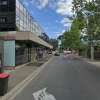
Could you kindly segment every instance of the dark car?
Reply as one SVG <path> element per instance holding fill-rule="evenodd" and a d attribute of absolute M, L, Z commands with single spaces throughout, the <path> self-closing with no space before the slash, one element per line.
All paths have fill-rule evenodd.
<path fill-rule="evenodd" d="M 59 52 L 55 52 L 54 55 L 56 56 L 60 56 L 60 53 Z"/>
<path fill-rule="evenodd" d="M 43 51 L 39 51 L 39 58 L 42 58 L 43 56 Z"/>

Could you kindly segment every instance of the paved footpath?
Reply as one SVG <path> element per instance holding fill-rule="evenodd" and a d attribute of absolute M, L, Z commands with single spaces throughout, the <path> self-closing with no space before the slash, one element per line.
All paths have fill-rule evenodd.
<path fill-rule="evenodd" d="M 91 59 L 83 57 L 84 56 L 76 56 L 86 61 L 91 64 L 96 66 L 100 68 L 100 60 L 97 60 L 91 61 Z"/>
<path fill-rule="evenodd" d="M 8 92 L 9 92 L 19 84 L 23 81 L 29 76 L 33 73 L 40 67 L 45 63 L 51 58 L 54 56 L 51 55 L 49 56 L 48 56 L 42 59 L 39 59 L 39 60 L 28 64 L 20 68 L 16 68 L 16 69 L 11 71 L 10 69 L 10 71 L 8 70 L 5 71 L 5 73 L 9 72 L 10 76 L 9 79 L 8 88 Z M 2 97 L 3 96 L 0 96 L 0 100 Z"/>

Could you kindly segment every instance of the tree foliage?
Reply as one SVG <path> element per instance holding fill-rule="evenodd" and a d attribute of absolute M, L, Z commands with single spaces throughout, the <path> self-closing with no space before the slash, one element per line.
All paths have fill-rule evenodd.
<path fill-rule="evenodd" d="M 98 0 L 94 0 L 87 2 L 87 0 L 73 0 L 72 5 L 73 3 L 72 11 L 75 13 L 72 15 L 78 18 L 78 22 L 80 27 L 79 28 L 79 29 L 82 33 L 82 31 L 85 27 L 85 33 L 87 34 L 88 38 L 94 41 L 95 40 L 96 40 L 100 39 L 100 26 L 99 28 L 100 24 L 100 1 Z"/>
<path fill-rule="evenodd" d="M 49 44 L 50 44 L 53 46 L 53 50 L 57 50 L 55 49 L 58 48 L 58 40 L 56 39 L 51 39 L 49 40 Z"/>
<path fill-rule="evenodd" d="M 70 30 L 66 30 L 63 35 L 64 35 L 64 41 L 63 39 L 62 44 L 66 46 L 68 48 L 69 47 L 71 49 L 79 49 L 81 45 L 81 35 L 79 29 L 79 23 L 77 22 L 77 18 L 75 18 L 71 25 Z"/>
<path fill-rule="evenodd" d="M 73 15 L 72 17 L 68 17 L 72 22 L 70 29 L 65 31 L 64 35 L 63 33 L 64 37 L 64 41 L 63 39 L 62 44 L 66 46 L 71 48 L 72 49 L 83 49 L 87 51 L 90 50 L 90 46 L 91 44 L 95 44 L 96 41 L 100 40 L 100 0 L 90 0 L 92 1 L 88 0 L 90 1 L 84 0 L 73 0 L 72 3 L 73 4 L 72 9 Z M 82 37 L 81 34 L 83 34 L 83 33 L 87 35 L 85 36 Z M 81 42 L 83 41 L 84 43 Z"/>

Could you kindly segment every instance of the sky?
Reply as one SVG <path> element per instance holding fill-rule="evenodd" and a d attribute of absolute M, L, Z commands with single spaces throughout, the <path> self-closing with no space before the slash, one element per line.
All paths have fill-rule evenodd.
<path fill-rule="evenodd" d="M 49 38 L 53 38 L 53 39 L 58 37 L 59 35 L 63 34 L 65 30 L 70 28 L 71 24 L 70 20 L 66 17 L 71 16 L 72 16 L 71 8 L 72 6 L 72 0 L 20 0 L 24 6 L 30 13 L 40 26 L 49 37 Z"/>

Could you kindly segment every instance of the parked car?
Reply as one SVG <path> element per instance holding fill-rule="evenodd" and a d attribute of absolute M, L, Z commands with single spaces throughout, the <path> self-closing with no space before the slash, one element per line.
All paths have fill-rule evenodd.
<path fill-rule="evenodd" d="M 50 54 L 52 54 L 51 50 L 49 53 Z"/>
<path fill-rule="evenodd" d="M 64 54 L 71 54 L 71 51 L 64 51 Z"/>
<path fill-rule="evenodd" d="M 60 52 L 55 52 L 54 55 L 56 56 L 60 56 Z"/>
<path fill-rule="evenodd" d="M 43 51 L 39 51 L 39 58 L 42 58 L 43 56 Z"/>

